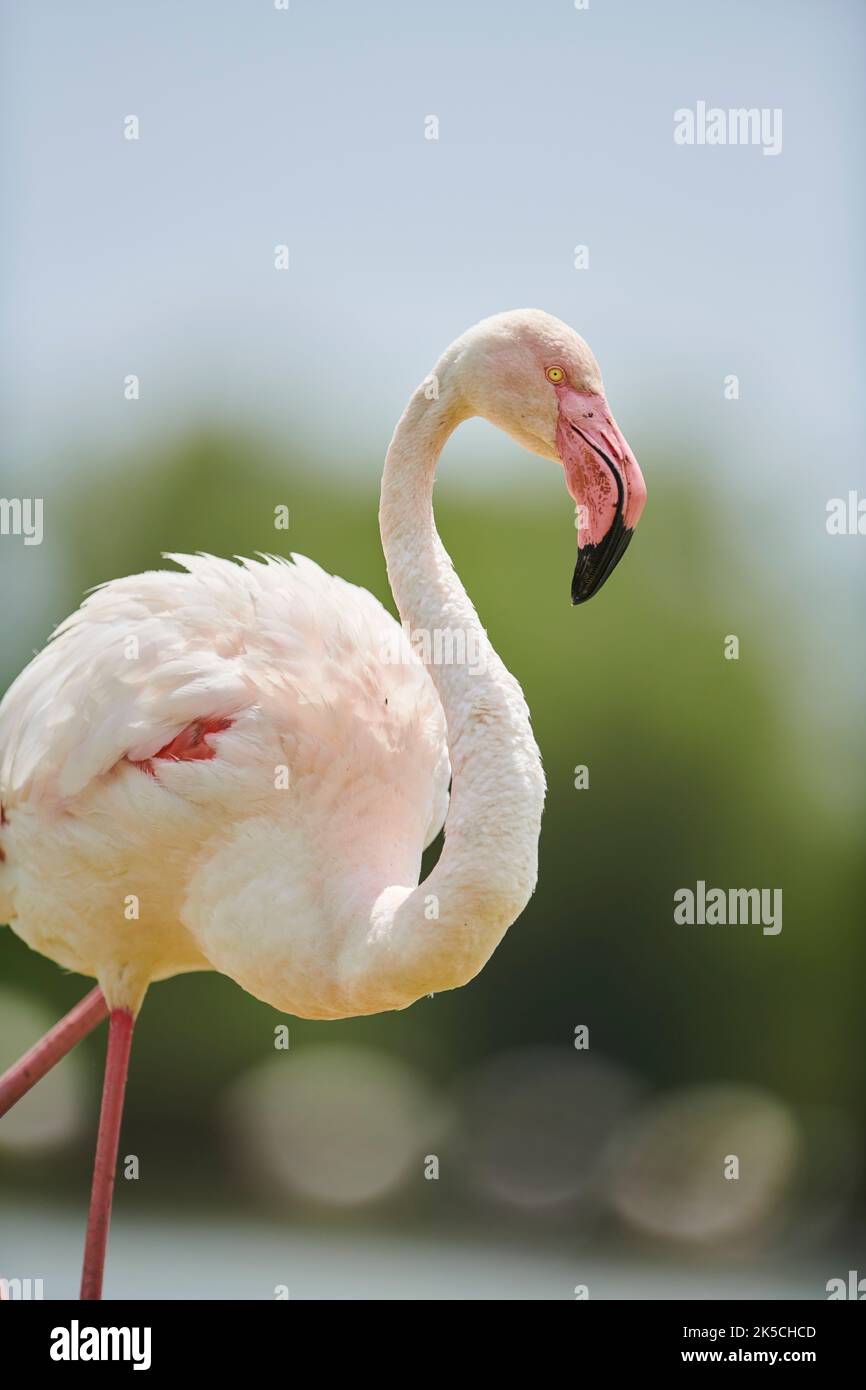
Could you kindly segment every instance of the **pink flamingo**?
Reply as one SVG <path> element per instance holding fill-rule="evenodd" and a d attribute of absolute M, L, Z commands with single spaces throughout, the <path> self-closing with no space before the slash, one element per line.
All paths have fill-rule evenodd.
<path fill-rule="evenodd" d="M 172 556 L 184 568 L 112 580 L 90 595 L 14 682 L 0 706 L 0 916 L 32 948 L 99 985 L 0 1081 L 0 1115 L 109 1013 L 108 1047 L 81 1286 L 82 1299 L 100 1298 L 124 1095 L 135 1018 L 149 984 L 182 972 L 213 968 L 281 1011 L 308 1018 L 332 1019 L 405 1008 L 424 995 L 464 985 L 481 969 L 534 890 L 545 781 L 522 691 L 493 650 L 436 531 L 432 506 L 433 473 L 444 442 L 462 420 L 483 415 L 537 455 L 562 463 L 580 522 L 571 600 L 581 604 L 604 584 L 630 540 L 647 495 L 641 472 L 607 405 L 599 369 L 587 344 L 562 322 L 536 309 L 489 317 L 453 343 L 409 401 L 388 449 L 381 489 L 380 527 L 390 583 L 403 627 L 366 591 L 325 573 L 308 559 L 247 561 Z M 444 850 L 430 875 L 419 884 L 421 855 L 448 814 Z"/>

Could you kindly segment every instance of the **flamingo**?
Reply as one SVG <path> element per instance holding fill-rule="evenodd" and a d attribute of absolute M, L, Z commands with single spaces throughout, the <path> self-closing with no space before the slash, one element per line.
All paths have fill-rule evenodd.
<path fill-rule="evenodd" d="M 381 488 L 380 533 L 400 625 L 370 593 L 324 571 L 306 557 L 229 561 L 207 555 L 165 556 L 180 567 L 112 580 L 90 594 L 13 683 L 0 706 L 0 915 L 24 942 L 64 968 L 96 979 L 97 987 L 0 1080 L 0 1115 L 108 1013 L 107 1054 L 82 1275 L 81 1299 L 100 1299 L 125 1088 L 135 1019 L 150 984 L 186 971 L 218 970 L 279 1011 L 310 1019 L 336 1019 L 406 1008 L 422 996 L 462 986 L 479 972 L 534 891 L 545 779 L 521 688 L 492 648 L 436 530 L 431 502 L 435 468 L 446 438 L 466 418 L 484 416 L 533 453 L 561 464 L 580 519 L 571 601 L 583 604 L 606 582 L 630 540 L 647 495 L 642 474 L 608 407 L 598 365 L 586 342 L 561 321 L 539 310 L 517 310 L 485 319 L 453 342 L 409 400 L 387 451 Z M 445 823 L 444 848 L 429 876 L 419 884 L 421 855 Z"/>

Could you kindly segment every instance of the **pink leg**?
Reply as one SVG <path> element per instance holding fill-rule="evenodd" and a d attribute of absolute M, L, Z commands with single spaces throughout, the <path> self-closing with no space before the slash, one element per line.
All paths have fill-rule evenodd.
<path fill-rule="evenodd" d="M 18 1100 L 80 1041 L 100 1023 L 108 1011 L 100 989 L 94 988 L 32 1048 L 0 1077 L 0 1117 L 6 1113 Z"/>
<path fill-rule="evenodd" d="M 83 1266 L 80 1299 L 89 1301 L 101 1299 L 105 1259 L 110 1221 L 124 1098 L 134 1024 L 133 1014 L 123 1009 L 116 1009 L 110 1013 L 108 1046 Z"/>

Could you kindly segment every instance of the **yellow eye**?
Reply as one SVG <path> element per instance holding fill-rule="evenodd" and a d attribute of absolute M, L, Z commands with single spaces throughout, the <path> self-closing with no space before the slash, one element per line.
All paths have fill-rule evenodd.
<path fill-rule="evenodd" d="M 547 369 L 546 374 L 547 379 L 553 384 L 561 384 L 565 376 L 564 370 L 558 366 L 552 366 Z"/>

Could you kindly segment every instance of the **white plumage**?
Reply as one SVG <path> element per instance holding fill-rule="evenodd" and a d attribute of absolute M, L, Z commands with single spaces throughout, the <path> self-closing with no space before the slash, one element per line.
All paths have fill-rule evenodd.
<path fill-rule="evenodd" d="M 310 885 L 310 861 L 353 816 L 366 842 L 398 837 L 418 854 L 440 829 L 446 813 L 449 770 L 443 711 L 429 676 L 398 625 L 371 593 L 327 574 L 309 559 L 230 562 L 209 556 L 171 556 L 186 572 L 159 571 L 113 581 L 94 591 L 15 681 L 0 706 L 0 797 L 7 821 L 0 841 L 7 857 L 0 867 L 0 912 L 30 945 L 72 969 L 98 974 L 108 993 L 136 1006 L 149 980 L 210 965 L 189 932 L 191 885 L 216 872 L 215 857 L 227 855 L 220 877 L 224 893 L 252 879 L 254 864 L 275 836 L 281 839 L 280 865 L 307 886 L 302 902 L 286 902 L 286 911 L 307 913 L 306 935 L 325 905 Z M 229 717 L 232 726 L 207 738 L 218 755 L 208 761 L 157 761 L 153 776 L 142 766 L 195 719 Z M 401 788 L 400 804 L 412 803 L 416 815 L 395 820 L 395 799 L 380 793 L 386 787 Z M 249 890 L 244 914 L 255 916 L 255 893 Z M 340 875 L 342 857 L 334 844 L 333 875 Z"/>

